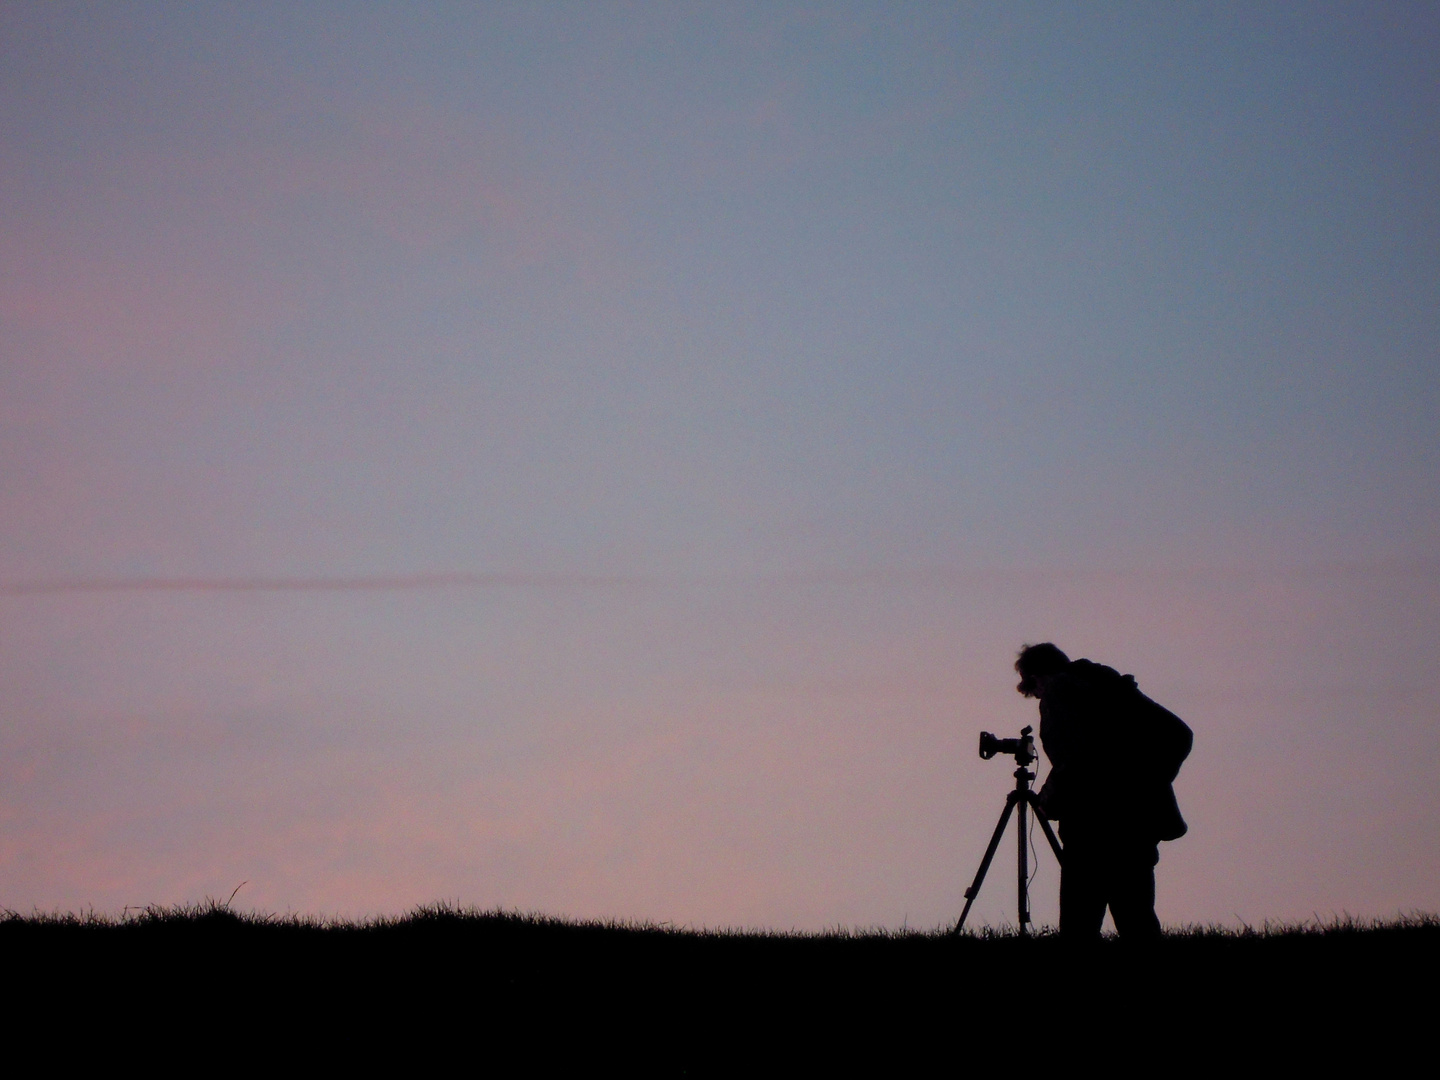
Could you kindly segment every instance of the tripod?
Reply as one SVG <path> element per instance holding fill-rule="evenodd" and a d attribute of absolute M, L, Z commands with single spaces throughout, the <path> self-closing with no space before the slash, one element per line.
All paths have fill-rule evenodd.
<path fill-rule="evenodd" d="M 1063 851 L 1047 817 L 1040 806 L 1038 796 L 1029 788 L 1036 775 L 1027 768 L 1036 758 L 1031 728 L 1023 728 L 1020 739 L 998 739 L 988 733 L 981 733 L 980 756 L 986 760 L 998 752 L 1013 753 L 1018 766 L 1014 773 L 1015 787 L 1007 796 L 1005 806 L 974 879 L 964 894 L 966 901 L 959 919 L 952 933 L 959 933 L 981 887 L 1012 813 L 1017 812 L 1017 840 L 1018 925 L 1021 936 L 1027 935 L 1030 918 L 1028 897 L 1029 859 L 1026 819 L 1027 808 L 1032 809 L 1058 861 L 1063 864 Z"/>

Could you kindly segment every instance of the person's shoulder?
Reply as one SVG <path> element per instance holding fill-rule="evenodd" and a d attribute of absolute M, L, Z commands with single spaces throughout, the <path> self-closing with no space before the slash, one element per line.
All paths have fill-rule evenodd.
<path fill-rule="evenodd" d="M 1083 658 L 1072 661 L 1064 673 L 1063 678 L 1070 682 L 1080 685 L 1112 685 L 1124 682 L 1134 685 L 1135 679 L 1130 675 L 1122 675 L 1114 668 Z"/>
<path fill-rule="evenodd" d="M 1073 661 L 1051 677 L 1042 704 L 1042 718 L 1048 711 L 1056 714 L 1069 711 L 1091 700 L 1103 681 L 1103 667 L 1084 659 Z"/>
<path fill-rule="evenodd" d="M 1061 677 L 1057 678 L 1055 689 L 1062 700 L 1091 702 L 1104 701 L 1112 702 L 1138 694 L 1138 687 L 1134 675 L 1122 675 L 1114 668 L 1083 658 L 1072 662 Z"/>

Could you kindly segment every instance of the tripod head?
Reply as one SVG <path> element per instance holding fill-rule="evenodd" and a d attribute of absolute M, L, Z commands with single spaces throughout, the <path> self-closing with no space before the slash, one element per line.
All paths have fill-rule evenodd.
<path fill-rule="evenodd" d="M 998 754 L 1013 754 L 1017 764 L 1023 769 L 1037 759 L 1031 725 L 1023 727 L 1019 738 L 999 738 L 988 732 L 981 732 L 979 744 L 979 756 L 984 760 L 988 760 Z"/>

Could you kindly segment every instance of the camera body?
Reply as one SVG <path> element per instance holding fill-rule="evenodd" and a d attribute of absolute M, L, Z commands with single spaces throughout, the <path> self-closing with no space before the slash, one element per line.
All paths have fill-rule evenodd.
<path fill-rule="evenodd" d="M 981 732 L 979 743 L 979 756 L 985 761 L 999 754 L 1013 755 L 1018 765 L 1024 767 L 1035 761 L 1037 757 L 1032 727 L 1027 725 L 1023 728 L 1018 738 L 1000 738 L 988 732 Z"/>

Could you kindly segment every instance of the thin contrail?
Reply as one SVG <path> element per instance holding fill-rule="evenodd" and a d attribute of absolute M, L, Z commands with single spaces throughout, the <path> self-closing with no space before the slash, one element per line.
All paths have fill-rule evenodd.
<path fill-rule="evenodd" d="M 159 593 L 364 592 L 502 588 L 575 590 L 660 588 L 682 586 L 812 586 L 899 585 L 928 583 L 953 577 L 954 573 L 932 570 L 835 570 L 783 571 L 742 574 L 597 574 L 554 572 L 437 572 L 398 574 L 328 576 L 142 577 L 85 577 L 0 581 L 0 597 L 111 593 Z"/>
<path fill-rule="evenodd" d="M 1091 569 L 1082 571 L 1010 566 L 990 569 L 931 567 L 842 569 L 725 574 L 594 574 L 567 572 L 426 572 L 409 574 L 203 577 L 78 577 L 0 581 L 0 597 L 116 593 L 201 593 L 368 592 L 464 589 L 597 590 L 698 587 L 799 586 L 960 588 L 1052 579 L 1067 581 L 1122 579 L 1128 575 L 1122 570 Z M 1307 577 L 1334 577 L 1358 574 L 1417 576 L 1432 582 L 1440 576 L 1440 559 L 1407 562 L 1310 565 L 1306 566 L 1186 567 L 1168 570 L 1132 571 L 1140 576 L 1183 577 L 1218 574 L 1246 577 L 1262 574 Z"/>
<path fill-rule="evenodd" d="M 26 581 L 0 582 L 0 595 L 11 596 L 114 592 L 334 592 L 432 590 L 452 588 L 609 588 L 652 584 L 659 580 L 634 576 L 563 573 L 529 573 L 501 572 L 487 573 L 443 572 L 410 574 L 288 577 L 187 577 L 69 578 Z"/>

